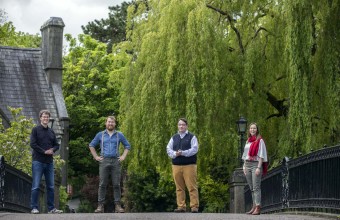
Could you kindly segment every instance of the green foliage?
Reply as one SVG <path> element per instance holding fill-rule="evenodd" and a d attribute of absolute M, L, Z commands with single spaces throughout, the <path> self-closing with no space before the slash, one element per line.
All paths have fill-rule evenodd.
<path fill-rule="evenodd" d="M 27 119 L 25 116 L 21 115 L 22 108 L 14 108 L 8 107 L 12 115 L 11 126 L 5 130 L 3 126 L 0 117 L 0 141 L 1 155 L 3 155 L 5 159 L 6 163 L 24 172 L 29 175 L 31 175 L 31 167 L 30 134 L 32 129 L 34 125 L 31 119 Z"/>
<path fill-rule="evenodd" d="M 219 20 L 218 16 L 210 12 L 203 3 L 198 3 L 194 1 L 172 1 L 168 4 L 165 0 L 158 3 L 150 2 L 149 6 L 153 9 L 153 13 L 148 14 L 147 19 L 137 23 L 135 19 L 129 22 L 134 22 L 134 29 L 130 32 L 134 51 L 138 56 L 137 60 L 130 66 L 126 83 L 128 87 L 122 93 L 121 112 L 125 112 L 124 117 L 123 129 L 131 139 L 134 149 L 131 156 L 130 168 L 142 169 L 150 166 L 163 167 L 160 169 L 169 169 L 161 165 L 169 162 L 165 151 L 165 147 L 170 138 L 177 130 L 176 125 L 178 118 L 184 116 L 189 119 L 189 129 L 198 136 L 200 147 L 200 154 L 205 155 L 199 158 L 199 169 L 203 172 L 207 169 L 209 161 L 215 160 L 221 165 L 223 157 L 228 157 L 226 149 L 232 149 L 235 143 L 235 128 L 226 129 L 223 123 L 215 123 L 224 121 L 229 124 L 235 125 L 234 118 L 238 117 L 233 104 L 236 97 L 227 95 L 233 91 L 236 85 L 231 73 L 232 69 L 233 58 L 225 59 L 225 55 L 228 51 L 228 45 L 224 38 L 224 26 L 213 26 Z M 141 17 L 145 12 L 136 7 L 133 11 L 136 17 Z M 143 5 L 139 7 L 146 9 Z"/>
<path fill-rule="evenodd" d="M 68 200 L 68 195 L 66 191 L 66 187 L 64 186 L 60 186 L 59 189 L 59 209 L 63 210 L 65 213 L 66 209 L 66 205 Z"/>
<path fill-rule="evenodd" d="M 229 188 L 227 183 L 222 183 L 213 179 L 209 176 L 205 177 L 207 178 L 201 178 L 200 181 L 200 206 L 203 208 L 204 212 L 218 212 L 216 213 L 225 212 L 229 209 L 229 193 L 228 195 Z"/>
<path fill-rule="evenodd" d="M 11 21 L 7 21 L 6 11 L 0 10 L 0 45 L 4 46 L 23 47 L 37 48 L 40 46 L 41 42 L 41 37 L 37 34 L 33 35 L 19 31 L 17 33 L 16 29 Z"/>
<path fill-rule="evenodd" d="M 127 193 L 126 197 L 127 205 L 132 212 L 168 212 L 173 210 L 176 206 L 175 201 L 176 201 L 175 194 L 175 187 L 174 182 L 170 180 L 161 175 L 154 169 L 151 168 L 142 173 L 138 172 L 131 172 L 128 176 L 128 180 L 126 181 Z"/>
<path fill-rule="evenodd" d="M 88 34 L 93 38 L 99 41 L 107 44 L 107 51 L 112 53 L 112 46 L 116 43 L 122 42 L 126 39 L 126 35 L 125 31 L 126 29 L 126 25 L 127 9 L 130 3 L 123 2 L 121 5 L 113 6 L 109 7 L 109 15 L 108 13 L 109 18 L 98 20 L 90 21 L 87 25 L 82 27 L 84 34 Z"/>

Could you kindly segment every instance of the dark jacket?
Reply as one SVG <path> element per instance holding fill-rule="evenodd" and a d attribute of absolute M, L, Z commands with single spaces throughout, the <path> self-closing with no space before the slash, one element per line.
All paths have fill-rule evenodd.
<path fill-rule="evenodd" d="M 51 148 L 53 148 L 54 153 L 55 152 L 59 149 L 59 145 L 57 141 L 56 136 L 53 130 L 48 127 L 46 128 L 40 124 L 32 129 L 32 131 L 30 139 L 30 145 L 33 150 L 32 155 L 32 160 L 34 161 L 38 161 L 42 163 L 53 163 L 53 155 L 47 155 L 46 156 L 45 151 Z"/>

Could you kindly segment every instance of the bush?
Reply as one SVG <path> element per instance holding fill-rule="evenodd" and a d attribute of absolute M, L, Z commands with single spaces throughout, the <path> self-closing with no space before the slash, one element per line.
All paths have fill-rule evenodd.
<path fill-rule="evenodd" d="M 126 203 L 131 212 L 165 212 L 172 211 L 176 207 L 176 203 L 175 186 L 172 179 L 170 180 L 160 176 L 155 169 L 149 169 L 144 173 L 129 173 L 128 179 L 126 183 L 127 187 L 126 194 Z"/>
<path fill-rule="evenodd" d="M 31 175 L 31 158 L 30 137 L 31 131 L 34 126 L 32 119 L 27 119 L 25 116 L 21 115 L 22 108 L 15 109 L 8 107 L 12 115 L 11 125 L 9 128 L 5 129 L 2 124 L 1 117 L 0 120 L 0 142 L 1 154 L 4 156 L 6 163 L 24 172 L 29 175 Z"/>
<path fill-rule="evenodd" d="M 207 178 L 200 181 L 200 207 L 203 211 L 204 212 L 212 212 L 214 213 L 227 212 L 229 208 L 229 197 L 228 188 L 229 188 L 228 184 L 223 183 L 215 181 L 209 176 L 207 176 Z"/>
<path fill-rule="evenodd" d="M 66 212 L 66 206 L 68 199 L 68 195 L 66 191 L 66 187 L 64 186 L 60 186 L 59 191 L 59 209 L 64 210 L 62 211 Z"/>

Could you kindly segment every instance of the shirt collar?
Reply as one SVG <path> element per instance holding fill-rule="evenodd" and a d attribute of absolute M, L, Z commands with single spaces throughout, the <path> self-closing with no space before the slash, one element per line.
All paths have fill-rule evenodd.
<path fill-rule="evenodd" d="M 108 134 L 108 132 L 106 128 L 104 132 L 104 133 Z M 117 133 L 117 130 L 114 130 L 113 134 Z"/>
<path fill-rule="evenodd" d="M 188 130 L 187 130 L 183 133 L 178 132 L 178 134 L 179 134 L 181 138 L 185 136 L 187 133 L 188 135 Z"/>

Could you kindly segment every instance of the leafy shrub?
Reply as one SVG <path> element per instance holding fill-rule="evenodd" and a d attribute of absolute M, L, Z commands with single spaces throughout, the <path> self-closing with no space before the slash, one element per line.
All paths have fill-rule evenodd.
<path fill-rule="evenodd" d="M 209 176 L 208 175 L 205 179 L 201 180 L 200 181 L 200 207 L 203 211 L 204 212 L 216 212 L 218 213 L 223 212 L 227 212 L 229 205 L 229 201 L 228 184 L 223 183 L 216 181 L 215 181 Z"/>
<path fill-rule="evenodd" d="M 154 169 L 149 169 L 143 173 L 134 172 L 129 174 L 128 179 L 126 183 L 127 187 L 126 194 L 126 203 L 131 212 L 163 212 L 172 211 L 176 207 L 176 203 L 175 186 L 172 179 L 171 180 L 164 178 Z"/>

